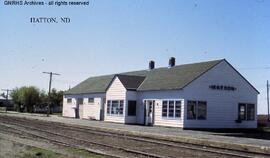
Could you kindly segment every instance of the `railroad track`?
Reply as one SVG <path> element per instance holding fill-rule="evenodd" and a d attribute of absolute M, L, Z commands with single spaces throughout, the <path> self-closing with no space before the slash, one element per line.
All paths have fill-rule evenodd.
<path fill-rule="evenodd" d="M 113 145 L 106 144 L 94 141 L 84 140 L 65 135 L 59 133 L 51 132 L 50 131 L 41 129 L 43 127 L 47 128 L 53 125 L 60 129 L 70 130 L 80 132 L 86 133 L 94 135 L 98 135 L 110 137 L 116 137 L 120 139 L 124 139 L 142 142 L 145 143 L 149 143 L 157 145 L 168 146 L 166 147 L 173 148 L 184 149 L 203 152 L 208 153 L 212 153 L 220 156 L 233 157 L 243 157 L 247 158 L 256 157 L 269 157 L 269 154 L 262 154 L 251 152 L 225 149 L 208 147 L 191 144 L 186 144 L 166 141 L 146 138 L 142 138 L 109 132 L 106 132 L 95 129 L 89 128 L 80 127 L 76 127 L 60 123 L 50 123 L 43 121 L 32 120 L 19 118 L 19 119 L 12 117 L 4 117 L 0 116 L 0 121 L 8 124 L 12 124 L 21 127 L 26 128 L 37 131 L 47 133 L 68 139 L 76 140 L 82 142 L 92 143 L 92 144 L 110 148 L 112 148 L 130 153 L 147 157 L 167 157 L 165 156 L 161 156 L 156 154 L 148 153 L 144 151 L 137 150 L 120 147 Z M 38 124 L 39 128 L 34 127 L 26 125 L 21 124 L 29 124 L 29 121 L 31 121 L 31 124 Z M 60 141 L 57 142 L 60 143 Z"/>
<path fill-rule="evenodd" d="M 38 139 L 45 140 L 52 143 L 60 146 L 67 147 L 75 148 L 81 150 L 85 150 L 85 151 L 99 155 L 102 155 L 107 157 L 118 158 L 123 158 L 122 156 L 114 155 L 105 153 L 98 150 L 94 150 L 89 148 L 87 148 L 77 145 L 67 143 L 46 137 L 35 134 L 30 133 L 25 131 L 14 128 L 1 124 L 0 123 L 1 127 L 0 132 L 3 132 L 3 130 L 5 134 L 14 134 L 22 138 L 26 138 L 32 140 L 34 138 Z M 6 128 L 3 128 L 4 127 Z"/>
<path fill-rule="evenodd" d="M 93 141 L 84 140 L 57 133 L 55 133 L 44 130 L 23 125 L 16 124 L 12 123 L 12 125 L 14 125 L 18 126 L 32 130 L 41 132 L 46 133 L 46 137 L 39 134 L 35 134 L 26 130 L 24 130 L 14 127 L 9 126 L 5 124 L 0 123 L 1 126 L 5 126 L 6 128 L 13 129 L 8 131 L 12 133 L 12 130 L 18 131 L 24 134 L 25 134 L 48 141 L 58 145 L 76 148 L 81 150 L 85 150 L 92 153 L 105 156 L 119 158 L 121 158 L 130 157 L 126 155 L 130 155 L 133 157 L 146 157 L 161 158 L 165 158 L 165 157 L 157 155 L 150 153 L 143 152 L 126 148 L 109 145 Z M 73 142 L 74 140 L 79 142 L 83 144 L 91 144 L 99 146 L 108 148 L 112 148 L 116 150 L 122 151 L 126 152 L 123 154 L 126 156 L 121 156 L 114 154 L 108 154 L 105 152 L 101 152 L 98 150 L 94 150 L 84 146 L 85 145 L 79 145 L 72 143 L 70 143 L 67 139 L 71 140 Z M 57 136 L 59 138 L 50 138 L 51 135 Z M 64 139 L 59 139 L 60 137 Z M 62 140 L 65 139 L 65 141 Z"/>

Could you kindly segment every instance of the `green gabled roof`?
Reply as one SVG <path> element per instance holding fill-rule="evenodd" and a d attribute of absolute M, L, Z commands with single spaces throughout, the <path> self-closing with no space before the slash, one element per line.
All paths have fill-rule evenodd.
<path fill-rule="evenodd" d="M 213 67 L 222 61 L 223 60 L 217 60 L 213 61 L 205 62 L 190 64 L 180 65 L 169 68 L 165 67 L 165 68 L 154 69 L 154 70 L 148 72 L 146 76 L 147 76 L 143 83 L 139 86 L 138 91 L 159 90 L 164 90 L 181 89 L 199 77 Z"/>
<path fill-rule="evenodd" d="M 175 66 L 171 68 L 166 67 L 158 68 L 151 70 L 146 70 L 136 71 L 130 72 L 120 73 L 120 75 L 125 75 L 144 76 L 145 78 L 141 84 L 137 89 L 138 91 L 161 90 L 181 89 L 196 79 L 223 60 L 216 60 L 212 61 L 198 63 L 181 65 Z M 91 77 L 64 93 L 67 94 L 75 94 L 96 93 L 102 93 L 106 92 L 107 87 L 109 86 L 113 79 L 116 74 L 108 75 L 95 77 Z"/>
<path fill-rule="evenodd" d="M 76 86 L 69 90 L 64 93 L 66 94 L 78 94 L 95 93 L 104 93 L 112 80 L 114 77 L 114 75 L 107 75 L 103 76 L 91 77 L 80 83 Z"/>

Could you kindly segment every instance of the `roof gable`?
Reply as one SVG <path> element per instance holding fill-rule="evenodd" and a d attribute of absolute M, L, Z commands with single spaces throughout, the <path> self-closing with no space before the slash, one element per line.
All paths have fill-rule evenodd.
<path fill-rule="evenodd" d="M 118 77 L 121 82 L 126 89 L 129 90 L 137 90 L 137 88 L 141 85 L 145 78 L 145 76 L 139 76 L 123 75 L 116 75 L 116 77 Z"/>
<path fill-rule="evenodd" d="M 248 80 L 238 71 L 226 60 L 224 58 L 224 61 L 236 72 L 239 76 L 240 74 L 240 77 L 248 83 L 259 95 L 260 93 Z"/>

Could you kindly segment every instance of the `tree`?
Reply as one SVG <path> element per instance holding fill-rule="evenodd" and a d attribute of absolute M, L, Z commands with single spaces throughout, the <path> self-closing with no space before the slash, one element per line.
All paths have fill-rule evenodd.
<path fill-rule="evenodd" d="M 49 97 L 47 93 L 43 90 L 40 91 L 39 89 L 33 86 L 28 86 L 30 87 L 23 86 L 25 87 L 16 88 L 11 92 L 11 96 L 15 104 L 15 108 L 20 111 L 33 112 L 34 110 L 34 105 L 37 107 L 41 108 L 45 108 L 49 103 Z M 56 89 L 52 89 L 51 94 L 50 100 L 52 107 L 61 107 L 63 103 L 63 91 L 57 91 Z"/>
<path fill-rule="evenodd" d="M 34 105 L 37 105 L 40 101 L 40 93 L 39 89 L 33 86 L 28 86 L 30 87 L 26 87 L 16 88 L 11 94 L 11 96 L 15 104 L 18 104 L 16 105 L 20 107 L 18 108 L 22 108 L 27 112 L 28 112 L 32 113 Z"/>
<path fill-rule="evenodd" d="M 19 95 L 20 92 L 18 88 L 15 88 L 11 93 L 10 95 L 14 103 L 15 109 L 18 111 L 20 111 L 20 107 L 22 104 L 22 103 L 19 97 L 20 93 Z"/>
<path fill-rule="evenodd" d="M 63 93 L 65 92 L 61 91 L 57 91 L 56 89 L 52 89 L 50 96 L 51 95 L 50 97 L 52 106 L 54 107 L 58 106 L 61 107 L 63 103 Z"/>

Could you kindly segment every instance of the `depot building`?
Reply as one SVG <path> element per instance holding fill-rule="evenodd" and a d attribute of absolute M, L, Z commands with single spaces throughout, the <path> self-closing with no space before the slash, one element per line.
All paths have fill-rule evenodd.
<path fill-rule="evenodd" d="M 187 128 L 257 128 L 257 97 L 259 93 L 226 59 L 180 65 L 175 65 L 175 58 L 169 58 L 169 65 L 165 67 L 155 68 L 154 60 L 149 62 L 149 68 L 145 70 L 114 74 L 94 77 L 90 77 L 73 88 L 65 92 L 63 100 L 63 116 L 85 119 L 89 119 L 127 124 L 134 124 L 164 126 Z"/>

